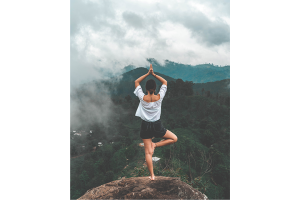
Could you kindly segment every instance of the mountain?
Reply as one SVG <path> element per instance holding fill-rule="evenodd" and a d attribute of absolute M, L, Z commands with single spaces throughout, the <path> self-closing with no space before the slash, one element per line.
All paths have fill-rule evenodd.
<path fill-rule="evenodd" d="M 135 89 L 134 81 L 141 76 L 147 73 L 148 69 L 141 67 L 139 67 L 125 73 L 120 76 L 114 77 L 112 77 L 109 81 L 103 82 L 109 87 L 109 91 L 110 89 L 112 95 L 124 96 L 131 95 L 129 96 L 134 96 L 133 92 Z M 151 79 L 155 80 L 157 86 L 156 87 L 156 92 L 158 92 L 162 84 L 158 79 L 151 75 L 148 75 L 140 84 L 143 89 L 144 93 L 146 93 L 145 88 L 144 90 L 147 80 Z M 162 77 L 169 82 L 171 81 L 175 81 L 175 79 L 171 77 L 165 75 L 158 72 L 156 72 L 156 74 Z"/>
<path fill-rule="evenodd" d="M 148 69 L 140 67 L 129 71 L 125 73 L 118 77 L 115 77 L 111 78 L 110 83 L 109 82 L 105 83 L 108 84 L 110 89 L 111 90 L 113 95 L 128 96 L 126 95 L 134 96 L 133 92 L 135 88 L 134 83 L 135 80 L 148 72 Z M 198 83 L 194 83 L 193 88 L 194 94 L 203 94 L 201 89 L 205 89 L 204 90 L 203 92 L 210 91 L 210 94 L 216 94 L 220 95 L 229 96 L 230 88 L 229 89 L 230 79 L 224 79 L 226 80 L 214 81 L 216 82 Z M 144 91 L 145 85 L 147 80 L 152 79 L 154 79 L 157 85 L 156 92 L 158 92 L 162 84 L 161 82 L 151 75 L 148 75 L 141 83 L 141 85 Z M 158 72 L 154 72 L 158 75 L 162 77 L 168 81 L 169 82 L 174 81 L 175 83 L 176 79 L 173 78 L 164 74 Z M 116 84 L 111 84 L 111 83 L 115 83 Z M 146 91 L 143 92 L 146 93 Z"/>
<path fill-rule="evenodd" d="M 116 77 L 112 79 L 117 79 L 122 78 L 119 80 L 124 81 L 133 81 L 140 77 L 141 76 L 145 74 L 150 70 L 142 67 L 140 67 L 131 70 L 123 74 L 119 77 Z M 161 76 L 168 81 L 175 81 L 175 79 L 171 77 L 161 73 L 157 72 L 154 73 L 160 76 Z M 150 75 L 143 80 L 147 80 L 152 78 L 156 80 L 160 83 L 154 76 Z"/>
<path fill-rule="evenodd" d="M 134 80 L 148 72 L 146 68 L 136 68 L 106 82 L 100 81 L 91 82 L 75 91 L 76 93 L 71 97 L 76 103 L 76 109 L 71 105 L 71 113 L 76 117 L 71 117 L 71 125 L 76 123 L 76 129 L 70 128 L 70 141 L 71 157 L 76 157 L 71 159 L 71 199 L 115 198 L 175 199 L 179 198 L 186 199 L 201 199 L 201 197 L 185 195 L 194 188 L 211 199 L 230 199 L 230 96 L 224 96 L 223 92 L 229 94 L 230 79 L 212 82 L 191 84 L 165 75 L 158 72 L 156 73 L 168 80 L 168 88 L 167 95 L 163 102 L 161 119 L 164 126 L 178 137 L 178 141 L 170 146 L 155 149 L 154 155 L 160 159 L 153 169 L 157 180 L 152 182 L 144 176 L 149 176 L 143 147 L 141 143 L 140 133 L 141 119 L 135 116 L 136 111 L 139 101 L 137 97 L 131 98 L 127 95 L 134 96 Z M 182 93 L 168 97 L 174 90 L 178 91 L 189 89 L 193 87 L 194 95 L 186 95 Z M 177 177 L 192 187 L 189 191 L 183 188 L 185 184 L 175 181 L 172 177 Z M 103 92 L 103 87 L 108 88 L 107 92 L 115 94 L 109 102 Z M 141 84 L 145 93 L 145 85 L 149 76 Z M 154 138 L 152 142 L 161 142 L 160 138 Z M 197 95 L 195 91 L 201 94 L 204 88 L 203 95 Z M 162 84 L 153 78 L 158 83 L 157 88 Z M 217 91 L 218 95 L 210 95 Z M 121 177 L 126 179 L 119 181 Z"/>
<path fill-rule="evenodd" d="M 182 183 L 176 182 L 173 178 L 178 177 L 182 181 L 204 194 L 210 199 L 230 199 L 230 108 L 228 102 L 223 103 L 213 98 L 200 95 L 192 96 L 180 96 L 165 99 L 162 108 L 161 120 L 164 126 L 178 137 L 178 141 L 170 146 L 159 147 L 155 149 L 154 156 L 161 159 L 154 163 L 154 172 L 157 179 L 151 182 L 147 177 L 149 173 L 145 160 L 144 148 L 141 144 L 140 133 L 141 119 L 134 116 L 139 102 L 137 98 L 129 98 L 114 102 L 111 112 L 118 113 L 112 117 L 107 116 L 109 123 L 102 124 L 100 120 L 95 121 L 93 125 L 87 122 L 92 116 L 90 107 L 95 108 L 107 100 L 100 98 L 100 103 L 98 96 L 90 96 L 84 95 L 82 99 L 88 99 L 87 104 L 80 104 L 78 116 L 85 124 L 87 128 L 77 130 L 85 130 L 89 134 L 74 135 L 74 131 L 70 132 L 71 148 L 71 156 L 83 155 L 71 160 L 71 199 L 92 199 L 93 195 L 97 199 L 103 198 L 108 199 L 134 198 L 143 199 L 180 199 L 172 195 L 185 193 Z M 201 199 L 200 197 L 184 196 L 179 195 L 181 199 Z M 154 138 L 152 142 L 159 142 L 162 138 Z M 172 196 L 164 197 L 167 193 Z M 124 176 L 124 180 L 118 181 Z M 154 196 L 146 196 L 150 193 Z"/>
<path fill-rule="evenodd" d="M 230 79 L 230 66 L 219 67 L 212 64 L 202 64 L 194 66 L 190 65 L 187 65 L 170 61 L 169 60 L 165 60 L 165 65 L 163 66 L 157 62 L 154 58 L 148 58 L 147 60 L 153 67 L 155 73 L 168 74 L 168 76 L 172 77 L 175 79 L 181 79 L 184 81 L 192 81 L 195 83 L 201 83 L 212 82 L 226 79 Z M 123 71 L 128 71 L 133 69 L 133 65 L 131 65 L 124 68 Z M 149 69 L 149 65 L 145 68 Z"/>
<path fill-rule="evenodd" d="M 199 83 L 195 83 L 193 86 L 194 95 L 195 94 L 201 94 L 205 93 L 206 91 L 210 91 L 210 94 L 216 94 L 225 96 L 229 96 L 230 94 L 230 79 L 224 79 L 226 80 L 214 81 L 216 82 Z M 203 93 L 202 92 L 203 89 Z"/>
<path fill-rule="evenodd" d="M 124 67 L 122 71 L 122 73 L 125 73 L 132 70 L 136 68 L 134 65 L 129 65 L 125 67 Z"/>

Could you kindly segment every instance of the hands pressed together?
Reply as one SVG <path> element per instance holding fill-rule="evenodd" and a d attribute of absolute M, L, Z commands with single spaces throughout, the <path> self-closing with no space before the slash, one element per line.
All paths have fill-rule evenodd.
<path fill-rule="evenodd" d="M 152 74 L 154 76 L 155 75 L 153 69 L 152 64 L 150 64 L 150 68 L 149 69 L 148 74 Z"/>
<path fill-rule="evenodd" d="M 158 75 L 154 74 L 153 68 L 151 63 L 150 66 L 148 73 L 147 71 L 147 74 L 143 75 L 136 80 L 135 81 L 135 88 L 140 85 L 138 84 L 143 80 L 149 75 L 151 74 L 161 82 L 163 83 L 161 84 L 167 85 L 167 81 L 163 78 Z"/>

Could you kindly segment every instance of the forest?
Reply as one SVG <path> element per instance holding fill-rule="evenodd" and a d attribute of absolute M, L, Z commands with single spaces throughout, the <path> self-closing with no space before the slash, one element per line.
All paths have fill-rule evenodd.
<path fill-rule="evenodd" d="M 154 164 L 154 172 L 156 176 L 179 177 L 183 181 L 207 195 L 208 199 L 230 199 L 230 95 L 220 95 L 200 86 L 195 93 L 195 83 L 178 79 L 168 80 L 167 93 L 163 101 L 161 120 L 165 128 L 173 132 L 178 137 L 178 141 L 172 145 L 156 148 L 153 156 L 161 159 Z M 114 180 L 124 177 L 132 177 L 149 176 L 149 171 L 145 165 L 144 148 L 138 145 L 143 142 L 139 135 L 141 120 L 135 114 L 139 102 L 138 98 L 132 95 L 134 90 L 134 81 L 125 84 L 131 91 L 126 95 L 118 95 L 118 91 L 111 96 L 112 103 L 111 108 L 117 114 L 106 124 L 94 122 L 84 124 L 75 131 L 72 126 L 70 132 L 71 164 L 71 198 L 75 199 L 80 197 L 88 190 Z M 88 98 L 100 106 L 103 102 L 94 99 L 85 92 L 86 85 L 76 90 L 75 95 L 77 99 Z M 79 118 L 83 121 L 89 117 L 83 106 Z M 155 138 L 152 142 L 158 142 L 162 138 Z M 230 79 L 222 87 L 226 88 Z M 100 87 L 99 82 L 95 87 Z"/>
<path fill-rule="evenodd" d="M 230 65 L 221 67 L 217 66 L 212 63 L 206 64 L 202 64 L 194 66 L 174 62 L 167 60 L 165 60 L 163 66 L 157 62 L 157 60 L 153 58 L 148 58 L 147 61 L 152 64 L 152 65 L 156 72 L 162 73 L 163 74 L 167 74 L 172 77 L 176 79 L 181 79 L 185 81 L 192 81 L 195 83 L 200 83 L 213 82 L 230 78 Z"/>
<path fill-rule="evenodd" d="M 175 79 L 181 79 L 185 81 L 192 81 L 195 83 L 203 83 L 219 81 L 231 78 L 230 77 L 230 65 L 223 66 L 215 65 L 212 63 L 201 64 L 192 66 L 192 65 L 173 62 L 165 59 L 163 64 L 160 64 L 156 59 L 152 58 L 147 58 L 147 60 L 154 68 L 156 73 L 167 74 L 171 77 Z M 121 72 L 124 73 L 128 72 L 132 70 L 137 69 L 137 67 L 133 65 L 128 65 L 123 68 Z M 139 68 L 145 68 L 149 71 L 149 65 Z"/>
<path fill-rule="evenodd" d="M 120 97 L 120 96 L 124 97 L 128 95 L 133 98 L 135 97 L 132 91 L 134 91 L 134 84 L 131 83 L 137 78 L 147 73 L 148 71 L 146 68 L 140 67 L 129 71 L 125 73 L 120 77 L 113 77 L 107 81 L 95 81 L 94 84 L 99 85 L 105 85 L 109 90 L 112 97 Z M 172 84 L 173 82 L 179 86 L 177 87 L 182 87 L 179 85 L 183 82 L 188 82 L 192 83 L 192 89 L 194 94 L 197 95 L 202 94 L 200 95 L 213 96 L 228 97 L 230 94 L 230 79 L 225 79 L 217 81 L 210 82 L 200 83 L 199 82 L 195 83 L 192 81 L 185 81 L 181 78 L 175 79 L 169 76 L 156 72 L 156 74 L 162 77 L 170 83 Z M 144 81 L 140 84 L 144 89 L 146 81 L 151 78 L 155 80 L 157 85 L 161 85 L 161 83 L 151 75 L 146 77 Z"/>

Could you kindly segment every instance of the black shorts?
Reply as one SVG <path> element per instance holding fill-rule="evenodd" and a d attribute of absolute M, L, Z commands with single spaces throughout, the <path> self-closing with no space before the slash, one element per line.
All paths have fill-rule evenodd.
<path fill-rule="evenodd" d="M 142 121 L 140 131 L 140 137 L 143 139 L 147 139 L 152 138 L 154 137 L 159 138 L 163 137 L 166 133 L 167 129 L 164 128 L 161 122 L 161 120 L 158 120 L 154 122 L 147 122 L 143 120 Z"/>

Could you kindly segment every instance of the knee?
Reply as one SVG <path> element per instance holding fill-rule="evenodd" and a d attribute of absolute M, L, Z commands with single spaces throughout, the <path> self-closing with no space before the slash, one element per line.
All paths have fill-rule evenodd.
<path fill-rule="evenodd" d="M 174 142 L 175 143 L 176 143 L 178 139 L 176 135 L 174 139 L 173 138 Z"/>
<path fill-rule="evenodd" d="M 148 151 L 147 152 L 146 150 L 145 155 L 150 154 L 148 155 L 153 155 L 154 152 L 151 150 Z"/>

